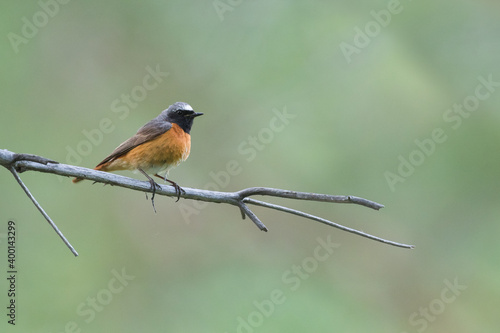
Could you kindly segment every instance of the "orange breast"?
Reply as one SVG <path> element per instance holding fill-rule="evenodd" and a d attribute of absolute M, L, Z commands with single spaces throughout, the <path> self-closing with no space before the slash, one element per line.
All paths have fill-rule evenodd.
<path fill-rule="evenodd" d="M 109 163 L 103 171 L 126 170 L 131 170 L 140 168 L 146 170 L 153 168 L 167 168 L 175 166 L 189 157 L 191 142 L 190 135 L 184 132 L 175 122 L 168 131 L 154 139 L 138 146 L 122 156 Z"/>

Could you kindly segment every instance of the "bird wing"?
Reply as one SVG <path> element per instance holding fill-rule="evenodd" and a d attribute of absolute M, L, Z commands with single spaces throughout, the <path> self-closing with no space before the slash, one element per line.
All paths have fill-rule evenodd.
<path fill-rule="evenodd" d="M 135 135 L 127 140 L 121 144 L 108 156 L 95 167 L 97 167 L 101 165 L 111 161 L 125 154 L 134 148 L 146 142 L 150 141 L 154 139 L 160 135 L 168 131 L 173 125 L 169 122 L 164 120 L 160 120 L 156 118 L 149 122 L 139 129 Z"/>

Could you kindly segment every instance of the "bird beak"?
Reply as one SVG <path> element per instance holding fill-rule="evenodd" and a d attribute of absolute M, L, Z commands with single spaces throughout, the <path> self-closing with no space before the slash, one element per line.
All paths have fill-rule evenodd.
<path fill-rule="evenodd" d="M 192 114 L 191 117 L 193 118 L 203 115 L 203 113 L 196 113 L 196 112 Z"/>

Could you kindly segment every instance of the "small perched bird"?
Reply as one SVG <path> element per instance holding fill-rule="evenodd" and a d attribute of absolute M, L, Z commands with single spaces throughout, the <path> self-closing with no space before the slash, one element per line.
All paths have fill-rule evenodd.
<path fill-rule="evenodd" d="M 194 118 L 203 115 L 194 111 L 189 104 L 182 102 L 176 102 L 161 112 L 159 116 L 150 121 L 138 130 L 136 134 L 118 146 L 113 152 L 97 165 L 94 169 L 102 171 L 131 170 L 137 170 L 147 177 L 152 187 L 152 202 L 154 208 L 154 195 L 158 184 L 147 174 L 151 174 L 169 182 L 175 188 L 178 202 L 182 189 L 179 185 L 167 178 L 168 171 L 183 161 L 187 159 L 190 153 L 191 141 L 190 132 Z M 74 178 L 72 182 L 76 183 L 82 180 L 82 178 Z"/>

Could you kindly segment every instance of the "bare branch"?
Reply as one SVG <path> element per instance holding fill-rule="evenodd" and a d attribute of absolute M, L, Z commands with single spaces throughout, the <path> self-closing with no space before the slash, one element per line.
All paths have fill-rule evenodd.
<path fill-rule="evenodd" d="M 246 215 L 258 226 L 260 230 L 267 231 L 266 227 L 260 220 L 248 207 L 246 203 L 263 206 L 304 217 L 365 237 L 387 244 L 407 248 L 413 248 L 413 246 L 390 241 L 356 230 L 332 222 L 303 212 L 249 198 L 251 196 L 257 195 L 324 202 L 357 204 L 377 210 L 385 206 L 366 199 L 353 196 L 332 195 L 301 192 L 261 187 L 254 187 L 235 192 L 229 192 L 211 191 L 184 187 L 180 196 L 185 199 L 189 199 L 210 202 L 231 204 L 239 208 L 244 219 Z M 144 192 L 152 192 L 151 185 L 148 181 L 142 181 L 114 174 L 55 162 L 39 156 L 26 154 L 16 154 L 7 150 L 0 149 L 0 164 L 10 170 L 28 195 L 66 244 L 76 253 L 71 246 L 36 201 L 21 181 L 17 173 L 29 170 L 60 175 L 61 176 L 76 177 Z M 169 185 L 161 185 L 154 191 L 158 195 L 177 197 L 175 189 Z"/>
<path fill-rule="evenodd" d="M 255 223 L 260 230 L 267 232 L 268 230 L 267 228 L 253 212 L 242 202 L 241 201 L 239 205 L 240 207 L 243 215 L 243 211 L 246 215 L 248 215 L 251 220 Z"/>
<path fill-rule="evenodd" d="M 399 247 L 406 248 L 414 248 L 414 246 L 391 241 L 387 240 L 365 233 L 361 231 L 344 226 L 330 221 L 326 219 L 322 218 L 296 210 L 274 204 L 272 204 L 249 198 L 242 199 L 244 202 L 285 212 L 317 221 L 322 223 L 357 235 L 377 241 L 387 244 Z"/>
<path fill-rule="evenodd" d="M 36 207 L 52 227 L 75 256 L 78 256 L 78 252 L 74 248 L 69 242 L 59 229 L 40 205 L 20 178 L 14 167 L 11 167 L 10 170 L 14 177 L 22 188 L 26 194 L 31 200 Z"/>
<path fill-rule="evenodd" d="M 383 205 L 366 199 L 353 196 L 332 195 L 312 193 L 291 191 L 271 188 L 259 187 L 251 187 L 237 192 L 242 198 L 254 195 L 272 196 L 276 197 L 316 201 L 320 202 L 343 203 L 352 203 L 362 205 L 373 209 L 378 210 L 384 207 Z"/>

